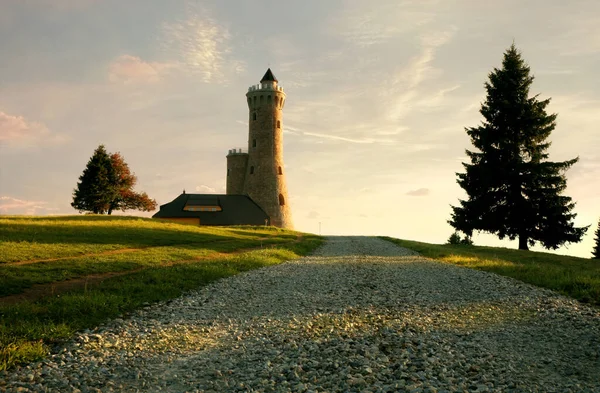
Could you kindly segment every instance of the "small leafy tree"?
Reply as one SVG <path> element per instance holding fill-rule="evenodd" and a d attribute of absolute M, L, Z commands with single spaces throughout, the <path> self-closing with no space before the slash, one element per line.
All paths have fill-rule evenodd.
<path fill-rule="evenodd" d="M 131 173 L 128 165 L 124 160 L 121 154 L 118 152 L 110 155 L 111 162 L 115 177 L 116 194 L 109 207 L 108 214 L 115 210 L 132 210 L 151 211 L 156 209 L 157 205 L 155 200 L 150 199 L 145 192 L 139 193 L 134 192 L 133 189 L 137 182 L 137 177 Z"/>
<path fill-rule="evenodd" d="M 595 233 L 595 246 L 593 252 L 593 258 L 596 259 L 600 259 L 600 220 L 599 220 L 597 229 Z"/>
<path fill-rule="evenodd" d="M 130 170 L 120 153 L 108 154 L 105 149 L 104 145 L 100 145 L 95 151 L 79 179 L 77 187 L 74 191 L 72 206 L 81 212 L 85 211 L 97 214 L 111 214 L 113 210 L 134 210 L 151 211 L 157 208 L 156 201 L 149 198 L 145 192 L 137 193 L 132 190 L 138 179 Z"/>

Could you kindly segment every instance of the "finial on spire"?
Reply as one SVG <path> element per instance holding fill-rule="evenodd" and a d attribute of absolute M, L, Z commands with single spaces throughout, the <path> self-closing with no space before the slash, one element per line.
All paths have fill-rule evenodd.
<path fill-rule="evenodd" d="M 269 67 L 267 71 L 261 80 L 260 83 L 267 81 L 273 81 L 278 82 L 278 81 L 272 72 L 270 68 Z"/>

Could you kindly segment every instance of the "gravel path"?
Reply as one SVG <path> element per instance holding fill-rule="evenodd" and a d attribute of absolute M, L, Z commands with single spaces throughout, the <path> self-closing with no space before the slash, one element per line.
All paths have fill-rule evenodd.
<path fill-rule="evenodd" d="M 571 300 L 508 278 L 436 262 L 417 256 L 411 251 L 373 237 L 332 237 L 315 255 L 225 279 L 170 302 L 155 305 L 90 332 L 83 332 L 48 360 L 0 375 L 0 391 L 105 392 L 109 391 L 236 392 L 600 392 L 600 312 Z"/>

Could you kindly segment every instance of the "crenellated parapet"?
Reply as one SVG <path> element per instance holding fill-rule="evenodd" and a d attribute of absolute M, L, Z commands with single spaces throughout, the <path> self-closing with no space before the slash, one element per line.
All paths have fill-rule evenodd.
<path fill-rule="evenodd" d="M 277 82 L 275 81 L 271 81 L 273 82 L 265 82 L 261 83 L 251 86 L 248 88 L 248 92 L 267 91 L 275 91 L 282 92 L 283 94 L 284 90 L 283 87 L 279 86 Z"/>
<path fill-rule="evenodd" d="M 261 108 L 270 112 L 274 109 L 282 110 L 284 106 L 286 98 L 286 95 L 282 87 L 278 86 L 277 81 L 267 81 L 250 87 L 246 95 L 249 109 L 257 111 L 261 109 Z M 253 118 L 257 112 L 253 112 Z"/>
<path fill-rule="evenodd" d="M 228 151 L 228 155 L 241 154 L 248 154 L 246 149 L 238 148 L 234 148 L 229 150 Z"/>

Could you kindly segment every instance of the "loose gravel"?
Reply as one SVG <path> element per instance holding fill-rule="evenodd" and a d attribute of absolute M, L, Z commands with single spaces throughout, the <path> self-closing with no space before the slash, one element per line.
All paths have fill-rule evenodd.
<path fill-rule="evenodd" d="M 0 391 L 21 392 L 294 392 L 600 392 L 600 312 L 569 299 L 509 278 L 432 261 L 383 240 L 368 237 L 332 237 L 315 255 L 227 278 L 170 302 L 154 305 L 90 331 L 84 331 L 46 360 L 0 374 Z"/>

